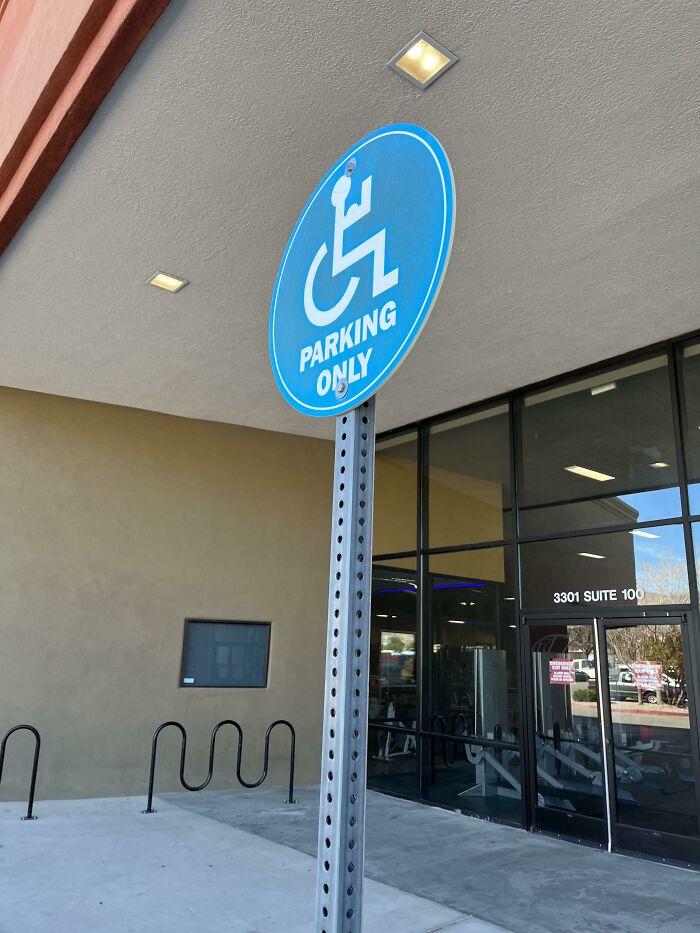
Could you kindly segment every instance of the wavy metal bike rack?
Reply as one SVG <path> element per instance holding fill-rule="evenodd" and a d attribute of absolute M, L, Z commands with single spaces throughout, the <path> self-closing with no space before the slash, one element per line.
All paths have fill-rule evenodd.
<path fill-rule="evenodd" d="M 246 782 L 241 773 L 243 734 L 241 726 L 235 720 L 223 720 L 215 725 L 211 733 L 208 773 L 204 781 L 198 785 L 190 785 L 185 778 L 185 767 L 187 740 L 187 733 L 185 727 L 177 721 L 168 721 L 160 725 L 153 735 L 147 808 L 141 812 L 148 814 L 158 812 L 152 809 L 158 740 L 162 731 L 171 726 L 179 730 L 181 734 L 181 748 L 179 774 L 180 782 L 184 789 L 193 792 L 201 791 L 208 786 L 213 776 L 216 741 L 219 730 L 224 726 L 229 725 L 236 729 L 238 736 L 236 768 L 236 777 L 240 784 L 246 788 L 251 789 L 260 786 L 267 778 L 269 767 L 269 749 L 271 733 L 276 726 L 286 726 L 290 732 L 290 764 L 288 798 L 285 802 L 291 804 L 296 802 L 293 795 L 294 789 L 295 755 L 296 736 L 294 728 L 290 722 L 281 718 L 270 724 L 266 730 L 262 776 L 255 782 Z"/>
<path fill-rule="evenodd" d="M 9 729 L 4 735 L 0 743 L 0 781 L 1 783 L 4 764 L 7 743 L 10 736 L 15 733 L 21 731 L 29 731 L 34 737 L 35 745 L 29 792 L 27 812 L 25 816 L 21 817 L 22 820 L 34 820 L 38 819 L 33 815 L 33 809 L 41 741 L 40 734 L 36 728 L 27 724 L 20 724 Z"/>
<path fill-rule="evenodd" d="M 431 762 L 431 772 L 434 781 L 435 769 L 435 744 L 440 741 L 443 762 L 446 768 L 452 768 L 458 760 L 458 748 L 466 758 L 464 742 L 458 741 L 461 734 L 456 732 L 456 722 L 462 721 L 463 735 L 467 728 L 466 717 L 461 713 L 456 713 L 452 715 L 451 726 L 451 732 L 447 732 L 445 717 L 440 714 L 433 715 L 430 726 L 431 736 L 430 754 Z M 451 741 L 451 760 L 448 759 L 447 743 Z M 439 733 L 440 739 L 436 738 Z"/>

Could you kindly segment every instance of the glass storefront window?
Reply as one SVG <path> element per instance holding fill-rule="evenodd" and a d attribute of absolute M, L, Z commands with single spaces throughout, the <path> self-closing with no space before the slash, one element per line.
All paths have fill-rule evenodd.
<path fill-rule="evenodd" d="M 683 349 L 681 365 L 684 437 L 690 509 L 692 514 L 700 514 L 700 343 L 695 343 Z"/>
<path fill-rule="evenodd" d="M 367 783 L 374 790 L 409 799 L 415 798 L 417 787 L 416 758 L 417 740 L 415 735 L 410 735 L 370 725 L 368 738 Z"/>
<path fill-rule="evenodd" d="M 386 554 L 410 551 L 415 551 L 417 543 L 417 451 L 418 443 L 416 431 L 378 440 L 376 446 L 374 490 L 374 536 L 373 549 L 375 554 Z"/>
<path fill-rule="evenodd" d="M 378 443 L 373 582 L 368 783 L 375 789 L 506 822 L 523 822 L 523 795 L 535 802 L 527 825 L 611 846 L 614 851 L 640 851 L 700 864 L 700 827 L 695 789 L 700 783 L 692 685 L 698 682 L 698 659 L 694 657 L 697 598 L 690 590 L 688 559 L 693 559 L 700 579 L 700 338 L 678 345 L 679 391 L 673 386 L 666 352 L 650 350 L 636 361 L 510 398 L 460 415 L 433 419 L 423 430 L 398 432 Z M 677 441 L 681 423 L 691 514 L 682 509 Z M 528 713 L 529 756 L 522 747 L 521 702 Z M 420 515 L 419 476 L 423 464 L 427 511 Z M 428 529 L 425 550 L 419 555 L 417 532 L 421 519 Z M 688 523 L 693 516 L 693 555 L 685 553 Z"/>
<path fill-rule="evenodd" d="M 369 717 L 372 722 L 388 726 L 394 725 L 403 728 L 415 729 L 417 712 L 417 579 L 415 558 L 397 560 L 386 564 L 375 564 L 373 568 L 372 615 L 370 650 Z"/>
<path fill-rule="evenodd" d="M 698 583 L 698 589 L 700 590 L 700 522 L 695 522 L 691 524 L 694 555 L 694 560 L 696 576 Z M 700 597 L 700 591 L 697 595 Z"/>
<path fill-rule="evenodd" d="M 680 503 L 668 366 L 665 356 L 639 362 L 589 378 L 526 396 L 521 413 L 522 456 L 520 502 L 520 532 L 525 536 L 645 522 L 680 516 Z"/>
<path fill-rule="evenodd" d="M 429 697 L 430 722 L 426 724 L 427 731 L 513 741 L 517 730 L 517 659 L 511 548 L 494 547 L 430 556 L 427 583 L 430 589 L 429 645 L 431 650 Z"/>
<path fill-rule="evenodd" d="M 689 587 L 683 528 L 679 525 L 663 525 L 621 532 L 606 533 L 523 544 L 521 548 L 521 562 L 523 605 L 528 608 L 559 608 L 602 605 L 622 607 L 649 605 L 678 605 L 689 603 Z"/>
<path fill-rule="evenodd" d="M 438 547 L 496 541 L 510 536 L 511 483 L 510 476 L 509 409 L 507 404 L 471 414 L 452 421 L 433 425 L 430 430 L 429 447 L 429 538 L 431 547 Z"/>
<path fill-rule="evenodd" d="M 517 749 L 486 746 L 455 740 L 444 740 L 433 737 L 422 739 L 425 799 L 433 803 L 453 808 L 472 815 L 517 824 L 521 824 L 521 794 L 520 755 Z"/>

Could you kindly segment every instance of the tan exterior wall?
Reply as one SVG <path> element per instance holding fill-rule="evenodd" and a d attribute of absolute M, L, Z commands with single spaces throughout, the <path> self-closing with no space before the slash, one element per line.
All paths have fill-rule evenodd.
<path fill-rule="evenodd" d="M 12 390 L 1 389 L 0 402 L 0 731 L 22 720 L 37 725 L 43 737 L 38 797 L 70 797 L 144 793 L 154 726 L 169 718 L 181 720 L 190 732 L 187 772 L 190 780 L 203 779 L 210 727 L 221 718 L 235 718 L 245 726 L 244 775 L 258 775 L 265 726 L 276 717 L 288 717 L 298 728 L 298 781 L 317 781 L 322 694 L 332 459 L 331 443 Z M 272 621 L 271 654 L 268 689 L 195 689 L 178 687 L 185 617 Z M 24 793 L 30 742 L 15 735 L 10 741 L 0 799 L 16 799 Z M 164 734 L 156 789 L 175 790 L 177 735 Z M 216 786 L 232 786 L 232 738 L 223 736 Z M 273 744 L 273 782 L 284 783 L 287 741 L 281 732 Z"/>

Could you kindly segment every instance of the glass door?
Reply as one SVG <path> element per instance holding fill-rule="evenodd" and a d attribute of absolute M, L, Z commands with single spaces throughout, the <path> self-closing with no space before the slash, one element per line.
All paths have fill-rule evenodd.
<path fill-rule="evenodd" d="M 700 814 L 698 798 L 700 763 L 686 624 L 682 617 L 663 618 L 528 620 L 530 663 L 531 786 L 534 828 L 594 841 L 611 849 L 646 853 L 665 858 L 700 864 Z"/>
<path fill-rule="evenodd" d="M 606 680 L 603 729 L 606 736 L 611 804 L 611 846 L 616 849 L 645 852 L 663 857 L 698 863 L 700 859 L 697 732 L 685 621 L 677 617 L 666 620 L 652 619 L 600 620 L 601 655 L 605 657 Z"/>
<path fill-rule="evenodd" d="M 531 759 L 531 784 L 533 788 L 533 811 L 535 828 L 606 844 L 608 840 L 608 825 L 604 746 L 598 687 L 598 652 L 596 644 L 596 627 L 593 620 L 555 620 L 529 623 L 531 722 L 533 745 Z"/>

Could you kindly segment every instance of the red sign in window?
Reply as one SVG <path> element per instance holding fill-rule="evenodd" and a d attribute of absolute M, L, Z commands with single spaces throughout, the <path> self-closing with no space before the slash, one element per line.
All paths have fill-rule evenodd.
<path fill-rule="evenodd" d="M 657 663 L 636 661 L 630 663 L 630 667 L 636 686 L 641 687 L 647 687 L 655 689 L 662 685 L 662 665 Z"/>
<path fill-rule="evenodd" d="M 574 664 L 573 660 L 562 658 L 554 658 L 549 660 L 549 674 L 550 684 L 571 684 L 575 683 L 575 677 Z"/>

